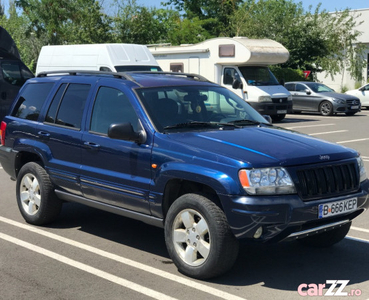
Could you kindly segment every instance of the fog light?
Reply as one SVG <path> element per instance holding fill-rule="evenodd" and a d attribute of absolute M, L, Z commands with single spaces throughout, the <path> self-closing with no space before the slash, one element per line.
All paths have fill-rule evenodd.
<path fill-rule="evenodd" d="M 259 227 L 254 234 L 254 238 L 256 239 L 260 238 L 263 232 L 263 228 L 261 227 Z"/>

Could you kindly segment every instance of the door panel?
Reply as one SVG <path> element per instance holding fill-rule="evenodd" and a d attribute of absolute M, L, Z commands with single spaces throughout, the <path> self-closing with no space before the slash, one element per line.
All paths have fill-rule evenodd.
<path fill-rule="evenodd" d="M 93 200 L 139 212 L 149 214 L 150 212 L 149 208 L 148 195 L 151 177 L 151 169 L 150 165 L 151 155 L 151 146 L 145 144 L 139 145 L 134 142 L 112 139 L 107 136 L 109 126 L 114 123 L 119 123 L 130 122 L 135 130 L 139 127 L 138 122 L 138 118 L 129 100 L 122 91 L 111 87 L 104 86 L 99 89 L 94 105 L 90 126 L 90 131 L 85 133 L 82 138 L 83 142 L 82 158 L 81 179 L 82 190 L 85 197 Z"/>

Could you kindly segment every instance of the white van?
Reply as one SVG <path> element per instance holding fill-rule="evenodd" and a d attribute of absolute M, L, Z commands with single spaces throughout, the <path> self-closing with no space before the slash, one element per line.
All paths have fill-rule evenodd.
<path fill-rule="evenodd" d="M 263 115 L 270 115 L 274 121 L 279 121 L 283 119 L 287 113 L 292 113 L 292 97 L 288 90 L 279 83 L 268 67 L 269 65 L 285 63 L 289 57 L 289 52 L 284 46 L 277 42 L 269 39 L 250 39 L 243 37 L 238 37 L 232 38 L 222 37 L 207 40 L 203 42 L 196 44 L 176 46 L 160 46 L 155 45 L 149 46 L 149 49 L 163 70 L 167 71 L 193 73 L 200 74 L 209 80 L 224 86 L 228 88 L 237 94 L 251 105 Z"/>
<path fill-rule="evenodd" d="M 128 71 L 161 71 L 160 67 L 149 50 L 144 45 L 130 44 L 84 44 L 80 45 L 64 45 L 46 46 L 42 47 L 37 64 L 36 75 L 44 71 L 55 71 L 76 70 L 121 72 Z"/>

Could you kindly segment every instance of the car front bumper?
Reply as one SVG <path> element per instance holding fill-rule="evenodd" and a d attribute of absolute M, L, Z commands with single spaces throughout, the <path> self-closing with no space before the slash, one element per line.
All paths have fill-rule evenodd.
<path fill-rule="evenodd" d="M 300 238 L 314 233 L 318 233 L 336 226 L 341 226 L 355 218 L 369 208 L 369 180 L 367 179 L 362 183 L 359 191 L 348 195 L 311 201 L 302 201 L 298 195 L 259 196 L 231 197 L 224 196 L 221 200 L 230 226 L 236 238 L 244 241 L 261 243 L 266 242 L 277 242 L 285 239 Z M 319 218 L 318 213 L 319 205 L 331 203 L 351 199 L 357 199 L 357 207 L 355 210 L 329 217 L 323 218 Z M 262 226 L 262 235 L 258 238 L 256 232 Z"/>

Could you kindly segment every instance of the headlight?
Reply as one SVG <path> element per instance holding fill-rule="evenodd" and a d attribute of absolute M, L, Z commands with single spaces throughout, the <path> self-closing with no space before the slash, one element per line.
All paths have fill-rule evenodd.
<path fill-rule="evenodd" d="M 367 177 L 365 168 L 364 163 L 361 157 L 359 157 L 361 156 L 357 157 L 357 160 L 360 173 L 360 182 L 363 182 Z"/>
<path fill-rule="evenodd" d="M 272 101 L 270 96 L 259 96 L 258 100 L 260 101 L 258 102 L 271 102 Z"/>
<path fill-rule="evenodd" d="M 292 95 L 289 95 L 288 97 L 288 101 L 292 101 L 293 100 Z"/>
<path fill-rule="evenodd" d="M 334 98 L 332 99 L 335 103 L 340 104 L 346 104 L 346 101 L 342 99 L 336 99 Z"/>
<path fill-rule="evenodd" d="M 255 195 L 263 195 L 286 194 L 292 194 L 296 193 L 295 187 L 287 171 L 283 168 L 272 168 L 254 169 L 248 170 L 244 169 L 239 171 L 239 179 L 243 187 L 248 194 Z"/>

